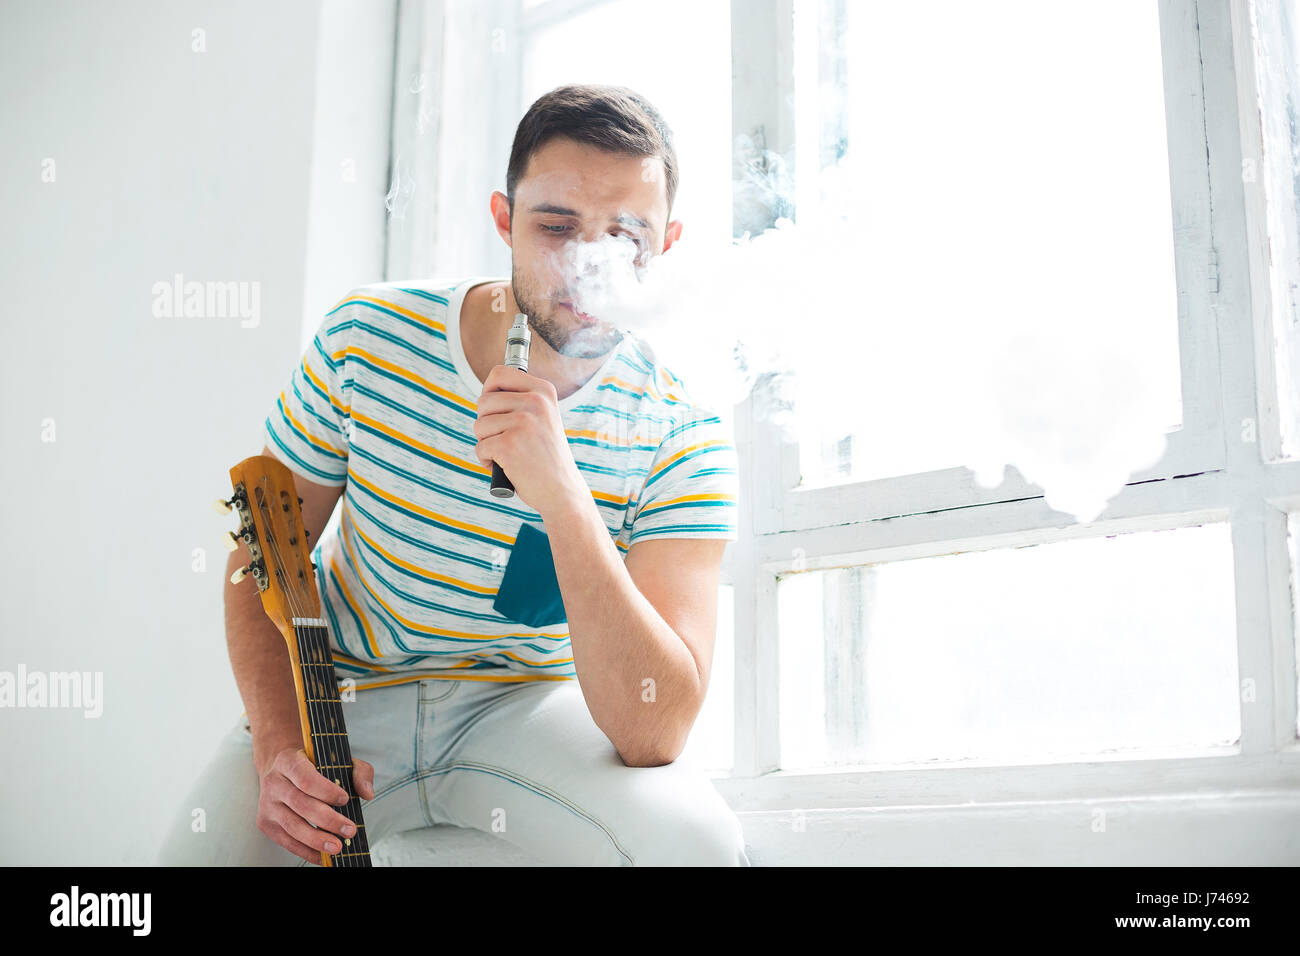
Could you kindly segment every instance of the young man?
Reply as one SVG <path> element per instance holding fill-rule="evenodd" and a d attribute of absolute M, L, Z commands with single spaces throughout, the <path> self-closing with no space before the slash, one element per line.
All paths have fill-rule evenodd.
<path fill-rule="evenodd" d="M 370 845 L 392 832 L 445 823 L 496 833 L 544 863 L 748 865 L 740 823 L 702 772 L 675 762 L 702 705 L 712 664 L 719 566 L 726 541 L 736 538 L 737 456 L 719 417 L 692 403 L 683 385 L 631 332 L 575 311 L 563 264 L 566 245 L 616 234 L 635 242 L 640 259 L 667 251 L 683 227 L 670 217 L 678 174 L 670 132 L 655 109 L 626 88 L 569 86 L 540 97 L 520 122 L 509 162 L 506 193 L 491 194 L 492 222 L 512 251 L 512 277 L 378 283 L 356 289 L 331 311 L 265 423 L 266 449 L 295 473 L 339 677 L 355 680 L 356 698 L 345 711 Z M 227 626 L 232 665 L 247 709 L 180 812 L 159 861 L 304 865 L 353 835 L 336 806 L 344 791 L 318 774 L 303 752 L 284 642 L 262 611 L 254 586 L 227 587 Z M 518 311 L 527 315 L 532 336 L 527 373 L 502 365 L 506 333 Z M 517 497 L 498 499 L 488 492 L 493 461 L 511 478 Z M 190 830 L 193 807 L 206 807 L 206 832 Z M 342 494 L 337 532 L 318 537 Z"/>

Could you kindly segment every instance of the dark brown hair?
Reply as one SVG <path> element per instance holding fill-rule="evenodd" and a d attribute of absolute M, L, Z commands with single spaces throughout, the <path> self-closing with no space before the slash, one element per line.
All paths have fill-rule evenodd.
<path fill-rule="evenodd" d="M 557 87 L 536 100 L 518 124 L 508 164 L 506 190 L 512 215 L 516 185 L 526 170 L 530 157 L 552 138 L 562 136 L 611 152 L 634 155 L 659 157 L 663 160 L 667 206 L 670 221 L 678 180 L 678 169 L 671 131 L 657 110 L 641 96 L 626 87 L 582 84 Z"/>

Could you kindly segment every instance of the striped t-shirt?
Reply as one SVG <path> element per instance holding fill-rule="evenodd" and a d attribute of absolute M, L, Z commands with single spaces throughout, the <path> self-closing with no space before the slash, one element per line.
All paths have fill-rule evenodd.
<path fill-rule="evenodd" d="M 495 610 L 499 590 L 523 524 L 532 550 L 544 526 L 538 513 L 516 497 L 502 500 L 488 494 L 491 472 L 475 456 L 476 401 L 482 387 L 464 356 L 459 325 L 461 307 L 469 287 L 502 279 L 480 277 L 453 281 L 427 280 L 376 283 L 356 288 L 328 313 L 264 423 L 265 443 L 290 470 L 315 483 L 343 487 L 338 523 L 313 548 L 322 613 L 329 626 L 338 677 L 355 679 L 358 689 L 432 677 L 501 681 L 576 679 L 567 622 L 526 625 Z M 691 401 L 682 382 L 658 361 L 646 343 L 626 330 L 593 377 L 558 404 L 570 448 L 614 543 L 624 555 L 634 543 L 657 538 L 737 538 L 737 457 L 730 428 L 717 414 Z M 531 571 L 512 580 L 532 581 Z"/>

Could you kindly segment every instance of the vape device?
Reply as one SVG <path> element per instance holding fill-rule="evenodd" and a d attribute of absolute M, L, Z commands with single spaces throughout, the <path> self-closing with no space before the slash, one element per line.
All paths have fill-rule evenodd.
<path fill-rule="evenodd" d="M 507 334 L 504 365 L 526 372 L 528 368 L 528 358 L 530 342 L 530 331 L 527 324 L 527 315 L 517 312 L 513 323 Z M 515 496 L 515 487 L 495 460 L 492 465 L 492 474 L 490 488 L 491 495 L 500 498 L 509 498 Z"/>

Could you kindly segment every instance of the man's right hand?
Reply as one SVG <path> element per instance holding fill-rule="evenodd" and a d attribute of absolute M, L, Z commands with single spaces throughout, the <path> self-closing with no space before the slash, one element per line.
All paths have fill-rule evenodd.
<path fill-rule="evenodd" d="M 355 825 L 335 808 L 347 804 L 347 792 L 320 774 L 302 748 L 287 747 L 278 751 L 262 776 L 257 821 L 258 829 L 276 843 L 308 862 L 320 864 L 320 852 L 337 853 L 341 851 L 341 838 L 355 837 Z M 365 761 L 353 758 L 354 781 L 358 795 L 367 800 L 374 799 L 374 767 Z"/>

